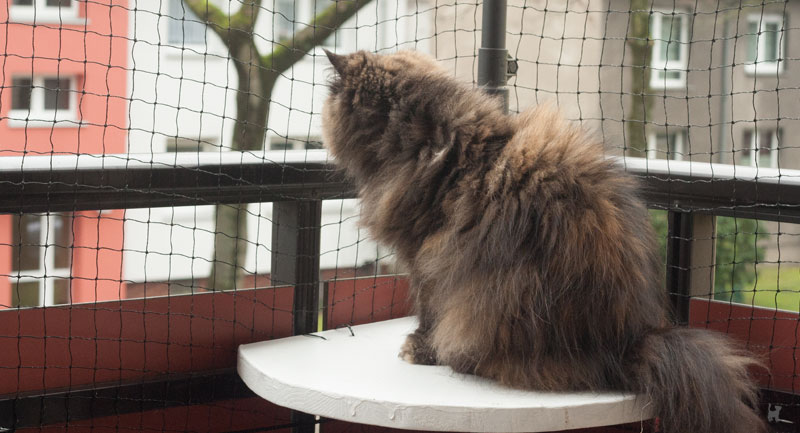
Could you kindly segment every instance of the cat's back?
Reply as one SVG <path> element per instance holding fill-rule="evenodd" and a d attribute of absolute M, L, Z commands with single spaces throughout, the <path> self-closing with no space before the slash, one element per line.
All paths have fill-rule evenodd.
<path fill-rule="evenodd" d="M 503 198 L 523 201 L 539 209 L 568 208 L 576 211 L 583 210 L 614 212 L 613 207 L 621 197 L 635 195 L 636 183 L 611 161 L 605 158 L 602 143 L 594 134 L 565 119 L 558 110 L 549 105 L 541 105 L 524 112 L 514 118 L 514 134 L 495 158 L 491 168 L 486 174 L 486 196 L 494 199 Z"/>
<path fill-rule="evenodd" d="M 452 232 L 464 242 L 490 247 L 494 252 L 491 262 L 517 263 L 521 260 L 557 253 L 583 257 L 594 256 L 606 251 L 608 246 L 627 246 L 630 250 L 645 251 L 649 230 L 641 221 L 646 221 L 646 210 L 638 196 L 637 183 L 604 155 L 602 143 L 594 134 L 567 120 L 553 107 L 544 105 L 530 109 L 513 118 L 515 133 L 495 155 L 486 155 L 486 168 L 477 180 L 467 178 L 466 184 L 481 187 L 462 189 L 452 208 L 455 222 Z M 465 208 L 470 212 L 457 212 Z M 475 261 L 484 261 L 482 256 Z"/>

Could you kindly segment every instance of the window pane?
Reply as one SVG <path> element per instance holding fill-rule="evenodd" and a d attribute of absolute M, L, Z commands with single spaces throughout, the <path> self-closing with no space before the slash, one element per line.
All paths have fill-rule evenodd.
<path fill-rule="evenodd" d="M 655 154 L 655 158 L 664 159 L 668 156 L 666 155 L 668 148 L 668 139 L 666 133 L 656 133 Z"/>
<path fill-rule="evenodd" d="M 661 25 L 661 34 L 653 36 L 657 39 L 653 45 L 659 47 L 655 54 L 660 62 L 665 62 L 667 59 L 667 53 L 669 37 L 669 32 L 671 28 L 671 17 L 669 17 L 658 14 L 656 17 L 660 17 Z"/>
<path fill-rule="evenodd" d="M 295 5 L 294 1 L 288 0 L 275 0 L 274 4 L 275 8 L 274 22 L 275 28 L 274 32 L 275 42 L 293 38 L 295 19 Z"/>
<path fill-rule="evenodd" d="M 42 219 L 40 215 L 28 214 L 20 216 L 15 215 L 12 219 L 12 270 L 16 271 L 35 270 L 40 269 L 40 258 Z"/>
<path fill-rule="evenodd" d="M 42 305 L 40 297 L 40 282 L 36 281 L 32 281 L 30 282 L 14 282 L 12 289 L 12 296 L 11 307 L 36 307 Z"/>
<path fill-rule="evenodd" d="M 70 80 L 67 78 L 48 78 L 44 80 L 44 91 L 45 99 L 44 108 L 47 110 L 65 110 L 70 108 L 70 98 L 71 94 L 70 89 Z"/>
<path fill-rule="evenodd" d="M 757 45 L 758 21 L 749 21 L 747 28 L 746 40 L 747 44 L 747 62 L 755 62 L 757 57 Z"/>
<path fill-rule="evenodd" d="M 185 44 L 204 44 L 206 40 L 206 24 L 200 20 L 198 16 L 192 12 L 193 11 L 183 4 L 183 0 L 169 0 L 168 5 L 168 14 L 171 19 L 168 19 L 168 42 L 172 44 L 184 45 Z"/>
<path fill-rule="evenodd" d="M 33 4 L 33 0 L 13 0 L 12 4 L 14 5 L 27 6 L 32 6 Z"/>
<path fill-rule="evenodd" d="M 738 146 L 742 149 L 739 161 L 739 165 L 753 165 L 752 150 L 755 145 L 753 141 L 754 137 L 752 129 L 744 131 L 742 143 Z"/>
<path fill-rule="evenodd" d="M 308 149 L 323 149 L 323 143 L 318 139 L 310 138 L 306 144 L 305 143 L 305 148 Z"/>
<path fill-rule="evenodd" d="M 274 138 L 270 143 L 270 150 L 289 150 L 293 149 L 293 143 L 287 139 L 281 138 Z"/>
<path fill-rule="evenodd" d="M 766 23 L 764 27 L 764 31 L 761 36 L 762 40 L 762 47 L 764 52 L 759 56 L 759 61 L 774 62 L 778 60 L 779 56 L 779 39 L 781 35 L 779 31 L 779 27 L 777 23 Z"/>
<path fill-rule="evenodd" d="M 758 154 L 758 167 L 772 167 L 772 147 L 773 131 L 759 131 Z"/>
<path fill-rule="evenodd" d="M 71 215 L 52 215 L 50 219 L 52 226 L 53 239 L 48 244 L 56 246 L 51 250 L 54 257 L 54 267 L 60 269 L 68 269 L 71 263 L 71 259 L 73 242 L 72 232 L 73 228 Z"/>
<path fill-rule="evenodd" d="M 774 132 L 773 130 L 759 130 L 759 147 L 770 149 L 772 145 L 772 143 Z"/>
<path fill-rule="evenodd" d="M 740 163 L 739 165 L 750 166 L 754 165 L 753 160 L 752 153 L 752 149 L 744 149 L 741 154 Z"/>
<path fill-rule="evenodd" d="M 668 136 L 668 145 L 669 153 L 668 158 L 674 160 L 683 160 L 683 133 L 679 131 L 675 132 L 671 132 Z"/>
<path fill-rule="evenodd" d="M 70 304 L 70 279 L 62 279 L 60 278 L 53 281 L 53 302 L 55 305 Z"/>
<path fill-rule="evenodd" d="M 680 53 L 681 47 L 679 42 L 681 41 L 681 26 L 683 17 L 677 16 L 671 16 L 669 17 L 665 17 L 662 27 L 662 38 L 665 42 L 664 55 L 665 60 L 670 61 L 675 61 L 680 60 Z"/>
<path fill-rule="evenodd" d="M 29 78 L 12 78 L 12 109 L 16 109 L 29 110 L 31 105 L 32 80 Z"/>
<path fill-rule="evenodd" d="M 770 148 L 761 147 L 759 150 L 759 154 L 758 167 L 772 167 L 772 161 L 771 154 L 772 152 Z"/>
<path fill-rule="evenodd" d="M 67 8 L 71 7 L 71 0 L 46 0 L 46 6 L 51 7 L 58 7 Z"/>

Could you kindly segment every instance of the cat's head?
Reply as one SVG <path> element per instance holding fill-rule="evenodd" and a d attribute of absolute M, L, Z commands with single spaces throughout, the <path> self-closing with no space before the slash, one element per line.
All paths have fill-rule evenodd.
<path fill-rule="evenodd" d="M 425 91 L 419 87 L 419 82 L 430 82 L 433 77 L 447 77 L 447 73 L 431 57 L 412 51 L 404 51 L 383 55 L 360 51 L 344 55 L 335 54 L 325 50 L 332 66 L 332 75 L 329 88 L 330 94 L 323 107 L 323 143 L 343 163 L 357 170 L 357 161 L 370 161 L 374 167 L 387 157 L 381 153 L 390 151 L 385 146 L 379 148 L 378 139 L 384 131 L 391 113 L 395 113 L 402 100 L 410 98 L 417 92 Z"/>
<path fill-rule="evenodd" d="M 331 96 L 355 105 L 366 106 L 378 106 L 392 101 L 401 86 L 411 80 L 429 77 L 433 74 L 445 74 L 444 70 L 430 57 L 415 51 L 401 51 L 390 54 L 379 55 L 364 51 L 359 51 L 349 54 L 341 55 L 324 50 L 333 68 L 334 76 L 331 81 L 330 88 Z"/>

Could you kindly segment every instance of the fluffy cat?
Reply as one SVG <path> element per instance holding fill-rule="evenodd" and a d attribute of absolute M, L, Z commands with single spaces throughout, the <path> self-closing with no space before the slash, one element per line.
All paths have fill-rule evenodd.
<path fill-rule="evenodd" d="M 503 114 L 498 100 L 453 79 L 430 58 L 412 51 L 380 56 L 361 51 L 348 55 L 327 54 L 335 71 L 323 112 L 323 140 L 340 165 L 357 185 L 362 203 L 362 222 L 377 240 L 395 248 L 398 260 L 409 270 L 413 299 L 421 326 L 405 341 L 400 356 L 413 363 L 450 365 L 455 371 L 488 377 L 510 387 L 540 390 L 623 390 L 642 394 L 651 404 L 664 433 L 755 433 L 767 428 L 755 411 L 756 389 L 746 370 L 755 361 L 721 335 L 703 330 L 670 327 L 655 238 L 635 182 L 603 156 L 601 143 L 548 108 L 539 107 L 515 116 Z"/>

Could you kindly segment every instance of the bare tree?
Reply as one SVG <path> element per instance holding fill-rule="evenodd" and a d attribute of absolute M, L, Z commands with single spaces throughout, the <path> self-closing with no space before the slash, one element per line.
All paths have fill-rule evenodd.
<path fill-rule="evenodd" d="M 227 48 L 235 66 L 239 84 L 236 99 L 237 114 L 231 142 L 231 150 L 244 151 L 260 150 L 263 146 L 269 115 L 271 94 L 276 83 L 281 74 L 303 58 L 308 51 L 319 45 L 370 0 L 332 0 L 331 5 L 318 13 L 305 29 L 295 33 L 291 39 L 276 41 L 270 53 L 259 53 L 255 40 L 255 24 L 262 9 L 261 0 L 243 0 L 238 12 L 229 15 L 207 0 L 184 0 L 185 4 L 218 36 Z M 247 221 L 247 203 L 233 205 L 216 205 L 216 224 L 212 270 L 209 280 L 209 287 L 218 290 L 234 289 L 241 278 L 246 253 Z"/>

